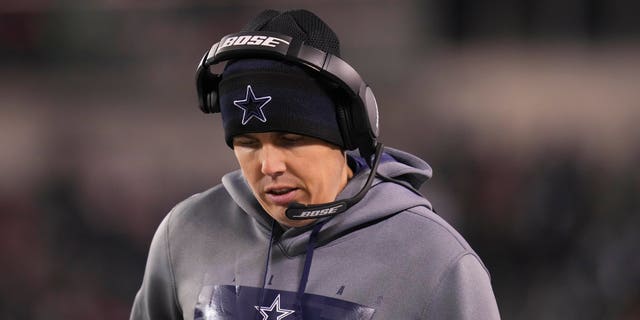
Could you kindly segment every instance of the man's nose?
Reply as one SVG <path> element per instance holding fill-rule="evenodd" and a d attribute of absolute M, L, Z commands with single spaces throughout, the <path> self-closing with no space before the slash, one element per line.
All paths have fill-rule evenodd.
<path fill-rule="evenodd" d="M 283 152 L 276 147 L 267 144 L 262 147 L 261 153 L 261 172 L 265 175 L 275 177 L 282 175 L 286 170 L 285 158 Z"/>

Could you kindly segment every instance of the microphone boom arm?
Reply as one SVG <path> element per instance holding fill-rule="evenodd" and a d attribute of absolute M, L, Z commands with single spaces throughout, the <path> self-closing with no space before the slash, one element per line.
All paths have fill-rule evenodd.
<path fill-rule="evenodd" d="M 378 142 L 375 147 L 374 160 L 372 161 L 371 170 L 365 184 L 359 192 L 354 196 L 350 198 L 322 204 L 305 205 L 295 202 L 289 205 L 285 213 L 288 218 L 294 220 L 314 219 L 336 215 L 345 211 L 363 199 L 370 188 L 376 175 L 377 168 L 380 161 L 383 148 L 383 143 Z"/>

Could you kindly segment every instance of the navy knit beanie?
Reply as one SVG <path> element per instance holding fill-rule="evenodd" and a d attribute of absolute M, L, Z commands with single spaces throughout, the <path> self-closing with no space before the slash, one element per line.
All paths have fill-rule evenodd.
<path fill-rule="evenodd" d="M 239 134 L 277 131 L 294 133 L 314 137 L 344 148 L 344 144 L 337 121 L 334 100 L 327 89 L 326 80 L 294 63 L 267 59 L 242 59 L 229 62 L 225 68 L 219 87 L 219 98 L 226 143 L 233 148 L 233 137 Z M 336 35 L 320 18 L 307 10 L 299 10 L 280 12 L 273 10 L 266 10 L 253 19 L 242 31 L 269 31 L 287 35 L 323 51 L 339 56 L 339 41 Z"/>

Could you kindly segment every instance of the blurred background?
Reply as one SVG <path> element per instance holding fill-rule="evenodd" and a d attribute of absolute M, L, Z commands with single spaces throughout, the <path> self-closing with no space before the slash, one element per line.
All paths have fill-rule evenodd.
<path fill-rule="evenodd" d="M 442 216 L 466 237 L 491 271 L 492 281 L 503 319 L 640 319 L 640 138 L 640 2 L 617 0 L 498 0 L 489 2 L 466 0 L 395 1 L 281 0 L 243 1 L 162 0 L 150 1 L 116 0 L 3 0 L 0 4 L 0 268 L 0 319 L 125 319 L 142 278 L 149 243 L 157 225 L 176 202 L 218 183 L 222 175 L 238 166 L 224 142 L 219 116 L 203 115 L 197 108 L 194 81 L 195 67 L 204 52 L 223 35 L 236 31 L 263 8 L 305 8 L 313 10 L 334 29 L 342 41 L 342 54 L 374 88 L 381 108 L 382 142 L 416 154 L 431 164 L 435 175 L 422 190 Z"/>

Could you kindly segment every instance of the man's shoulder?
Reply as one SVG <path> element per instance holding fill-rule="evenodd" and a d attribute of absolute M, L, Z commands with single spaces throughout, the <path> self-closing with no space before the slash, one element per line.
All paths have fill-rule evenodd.
<path fill-rule="evenodd" d="M 194 194 L 180 202 L 170 211 L 166 218 L 170 228 L 180 225 L 196 223 L 200 223 L 213 215 L 217 215 L 222 210 L 234 204 L 226 189 L 220 184 L 219 184 L 204 191 Z"/>
<path fill-rule="evenodd" d="M 427 206 L 417 206 L 405 210 L 392 219 L 396 226 L 394 227 L 403 230 L 397 234 L 403 242 L 422 247 L 425 250 L 418 250 L 425 254 L 425 258 L 433 259 L 436 258 L 446 260 L 454 259 L 457 256 L 468 254 L 476 255 L 474 251 L 469 244 L 457 230 Z"/>

